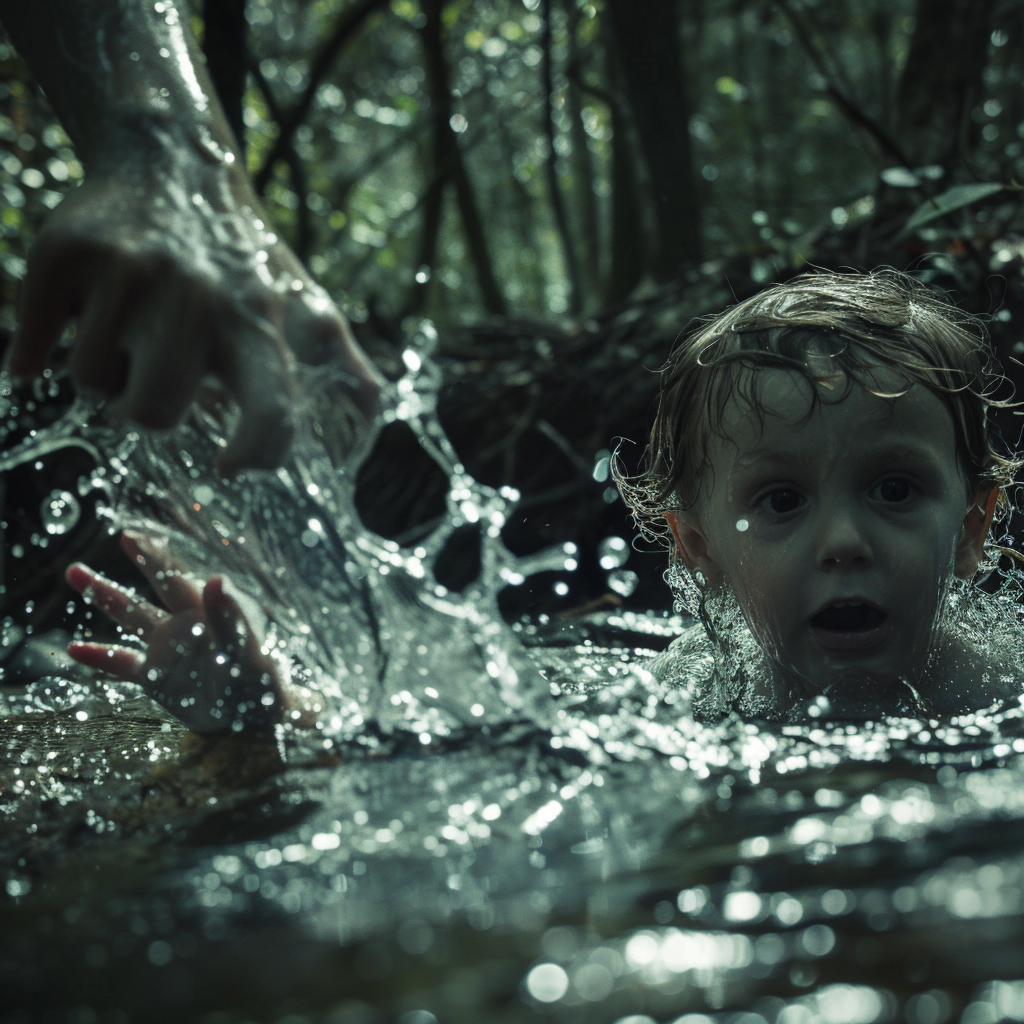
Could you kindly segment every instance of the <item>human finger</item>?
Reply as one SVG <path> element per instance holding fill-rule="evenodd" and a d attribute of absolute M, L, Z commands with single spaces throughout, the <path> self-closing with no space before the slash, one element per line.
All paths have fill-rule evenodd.
<path fill-rule="evenodd" d="M 204 612 L 215 648 L 228 654 L 241 671 L 238 685 L 233 685 L 232 689 L 239 701 L 239 712 L 246 705 L 244 716 L 249 723 L 266 725 L 280 720 L 284 709 L 283 687 L 288 675 L 273 657 L 263 651 L 261 637 L 250 618 L 243 603 L 228 580 L 220 576 L 209 579 L 204 590 Z"/>
<path fill-rule="evenodd" d="M 125 325 L 121 344 L 129 359 L 124 389 L 110 406 L 111 411 L 145 427 L 160 429 L 174 426 L 183 418 L 192 402 L 207 367 L 211 319 L 206 283 L 191 277 L 168 275 L 152 284 L 144 301 L 137 304 L 130 320 Z"/>
<path fill-rule="evenodd" d="M 214 641 L 218 649 L 235 652 L 237 657 L 252 669 L 267 674 L 274 683 L 279 682 L 281 675 L 280 666 L 274 658 L 265 653 L 263 649 L 265 614 L 251 599 L 240 594 L 227 578 L 216 576 L 207 581 L 203 594 L 203 601 L 206 620 L 209 624 Z"/>
<path fill-rule="evenodd" d="M 48 355 L 61 336 L 66 325 L 80 310 L 93 269 L 82 246 L 63 245 L 43 235 L 29 253 L 26 273 L 20 290 L 18 322 L 13 342 L 5 357 L 4 367 L 14 377 L 37 377 L 45 367 Z"/>
<path fill-rule="evenodd" d="M 88 667 L 130 682 L 140 682 L 144 677 L 143 668 L 145 664 L 145 655 L 141 652 L 130 648 L 104 644 L 80 642 L 70 642 L 67 648 L 69 656 L 74 660 Z"/>
<path fill-rule="evenodd" d="M 65 572 L 65 578 L 70 586 L 111 619 L 126 630 L 145 636 L 154 627 L 167 618 L 167 614 L 129 589 L 110 580 L 81 563 L 72 563 Z"/>
<path fill-rule="evenodd" d="M 202 590 L 200 582 L 183 570 L 167 544 L 155 538 L 129 530 L 123 530 L 121 536 L 121 548 L 150 583 L 160 598 L 172 613 L 188 610 L 200 610 L 202 606 Z"/>
<path fill-rule="evenodd" d="M 339 353 L 343 363 L 353 377 L 355 402 L 366 420 L 371 421 L 379 413 L 381 392 L 384 385 L 384 377 L 357 343 L 347 321 L 341 320 L 341 337 L 339 343 Z"/>
<path fill-rule="evenodd" d="M 349 378 L 351 388 L 350 399 L 366 420 L 372 419 L 378 411 L 380 393 L 385 379 L 359 346 L 346 319 L 321 286 L 308 279 L 299 279 L 288 294 L 285 309 L 284 331 L 288 346 L 302 362 L 312 365 L 334 364 L 344 370 Z"/>
<path fill-rule="evenodd" d="M 295 428 L 293 417 L 294 381 L 293 358 L 285 347 L 275 326 L 266 319 L 254 316 L 243 320 L 230 341 L 224 344 L 218 368 L 220 377 L 239 407 L 240 417 L 235 433 L 217 460 L 216 468 L 224 477 L 231 477 L 244 468 L 276 468 L 284 459 L 290 447 Z"/>
<path fill-rule="evenodd" d="M 241 652 L 244 648 L 250 631 L 243 611 L 238 603 L 227 593 L 224 577 L 214 576 L 207 581 L 203 589 L 202 600 L 206 620 L 209 625 L 213 642 L 217 649 L 226 652 Z"/>
<path fill-rule="evenodd" d="M 110 257 L 104 270 L 97 277 L 85 301 L 77 326 L 75 341 L 69 364 L 69 371 L 72 381 L 80 393 L 101 395 L 108 398 L 119 393 L 124 388 L 128 367 L 128 355 L 122 344 L 124 326 L 141 301 L 146 279 L 141 268 L 122 258 Z"/>

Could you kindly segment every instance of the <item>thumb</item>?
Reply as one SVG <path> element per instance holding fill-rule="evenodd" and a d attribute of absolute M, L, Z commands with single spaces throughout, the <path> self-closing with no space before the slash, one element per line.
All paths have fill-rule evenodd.
<path fill-rule="evenodd" d="M 293 403 L 295 395 L 294 358 L 283 342 L 276 327 L 266 319 L 254 316 L 243 318 L 221 356 L 218 374 L 239 408 L 240 418 L 233 437 L 217 461 L 217 469 L 223 476 L 231 477 L 244 468 L 277 468 L 286 457 L 294 434 Z"/>
<path fill-rule="evenodd" d="M 211 640 L 216 649 L 237 656 L 245 649 L 250 631 L 240 604 L 228 591 L 228 583 L 223 576 L 214 576 L 206 583 L 202 593 L 203 610 L 210 629 Z"/>

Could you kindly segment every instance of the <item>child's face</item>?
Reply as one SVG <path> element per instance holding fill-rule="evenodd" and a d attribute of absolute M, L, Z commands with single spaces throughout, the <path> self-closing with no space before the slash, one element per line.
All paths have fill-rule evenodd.
<path fill-rule="evenodd" d="M 811 383 L 795 371 L 762 370 L 764 422 L 736 398 L 726 407 L 722 434 L 710 440 L 710 465 L 694 507 L 672 523 L 681 554 L 691 569 L 702 569 L 712 587 L 722 581 L 732 589 L 757 640 L 788 678 L 799 678 L 815 692 L 845 678 L 885 683 L 921 679 L 939 606 L 952 575 L 973 576 L 989 523 L 968 498 L 966 481 L 959 468 L 952 417 L 941 399 L 918 384 L 896 400 L 884 400 L 855 385 L 841 401 L 829 396 L 843 393 L 843 379 L 833 391 L 819 390 L 820 401 L 811 412 Z M 901 391 L 901 383 L 878 373 L 879 390 Z"/>

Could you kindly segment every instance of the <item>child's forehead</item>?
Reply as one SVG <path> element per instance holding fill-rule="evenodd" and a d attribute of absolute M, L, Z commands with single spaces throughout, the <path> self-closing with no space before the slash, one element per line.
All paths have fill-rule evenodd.
<path fill-rule="evenodd" d="M 759 443 L 768 435 L 779 438 L 797 434 L 813 440 L 816 423 L 825 418 L 841 418 L 845 427 L 871 432 L 926 434 L 935 431 L 953 438 L 953 419 L 947 404 L 925 386 L 908 381 L 893 369 L 881 366 L 872 368 L 854 378 L 833 366 L 823 364 L 819 366 L 808 365 L 808 373 L 780 368 L 744 369 L 724 402 L 715 433 L 741 447 Z"/>

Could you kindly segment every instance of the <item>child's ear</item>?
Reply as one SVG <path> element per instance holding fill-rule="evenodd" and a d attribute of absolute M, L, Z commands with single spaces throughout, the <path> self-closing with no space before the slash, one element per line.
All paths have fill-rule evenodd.
<path fill-rule="evenodd" d="M 984 553 L 984 545 L 989 532 L 999 494 L 999 488 L 994 488 L 988 491 L 983 490 L 978 492 L 965 517 L 955 554 L 954 573 L 957 577 L 967 580 L 973 579 Z"/>
<path fill-rule="evenodd" d="M 692 571 L 701 570 L 710 583 L 718 583 L 721 579 L 721 572 L 709 551 L 706 539 L 696 523 L 686 516 L 680 517 L 673 513 L 665 513 L 675 541 L 676 550 L 683 563 Z"/>

